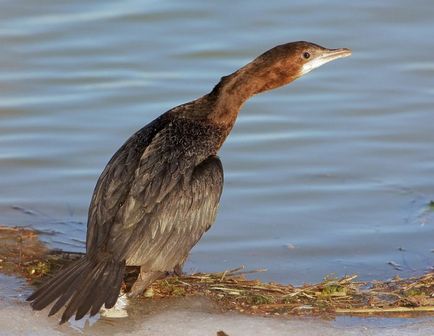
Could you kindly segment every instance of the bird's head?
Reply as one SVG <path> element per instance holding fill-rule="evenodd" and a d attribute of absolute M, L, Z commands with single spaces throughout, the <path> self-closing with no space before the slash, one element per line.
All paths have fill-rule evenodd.
<path fill-rule="evenodd" d="M 206 117 L 217 123 L 233 125 L 237 115 L 243 103 L 253 95 L 269 90 L 277 88 L 287 84 L 315 69 L 324 64 L 339 58 L 346 57 L 351 55 L 351 50 L 346 48 L 334 49 L 327 49 L 311 42 L 298 41 L 279 45 L 267 51 L 256 58 L 251 62 L 241 68 L 230 75 L 222 77 L 220 81 L 206 97 L 215 103 L 214 107 L 211 111 L 206 113 Z"/>
<path fill-rule="evenodd" d="M 258 93 L 285 85 L 306 74 L 316 68 L 333 60 L 351 55 L 351 50 L 346 48 L 332 49 L 325 48 L 311 42 L 299 41 L 279 45 L 267 51 L 258 57 L 245 67 L 246 72 L 251 76 L 248 77 L 258 81 L 258 86 L 254 93 Z"/>

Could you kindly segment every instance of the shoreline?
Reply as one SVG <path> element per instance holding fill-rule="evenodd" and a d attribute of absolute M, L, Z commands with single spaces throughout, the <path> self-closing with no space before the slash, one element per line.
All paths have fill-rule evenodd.
<path fill-rule="evenodd" d="M 264 270 L 246 271 L 241 267 L 236 269 L 215 273 L 184 274 L 180 276 L 170 275 L 157 281 L 144 293 L 143 300 L 156 300 L 181 297 L 203 297 L 209 299 L 224 312 L 233 311 L 248 315 L 285 317 L 298 316 L 315 316 L 326 319 L 333 318 L 340 315 L 361 316 L 409 317 L 434 316 L 434 271 L 430 272 L 418 277 L 403 279 L 396 277 L 392 280 L 382 281 L 357 282 L 357 275 L 346 276 L 341 278 L 327 277 L 320 283 L 299 286 L 285 285 L 272 282 L 268 283 L 247 279 L 244 275 L 259 272 Z M 23 277 L 29 284 L 37 286 L 47 277 L 71 262 L 80 258 L 83 254 L 50 250 L 39 240 L 37 232 L 27 229 L 0 226 L 0 273 Z M 128 267 L 124 279 L 123 291 L 128 291 L 138 272 L 138 267 Z"/>

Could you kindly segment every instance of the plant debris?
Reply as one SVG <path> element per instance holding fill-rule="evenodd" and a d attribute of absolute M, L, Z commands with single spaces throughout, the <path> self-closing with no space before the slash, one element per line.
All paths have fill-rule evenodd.
<path fill-rule="evenodd" d="M 0 272 L 10 275 L 19 275 L 24 277 L 28 280 L 38 284 L 44 277 L 52 274 L 69 263 L 82 257 L 83 253 L 64 252 L 57 250 L 50 250 L 39 240 L 36 232 L 30 229 L 15 227 L 8 227 L 0 226 Z"/>
<path fill-rule="evenodd" d="M 246 275 L 265 270 L 245 271 L 243 266 L 236 269 L 215 273 L 199 273 L 179 276 L 171 275 L 157 281 L 144 293 L 143 300 L 157 300 L 169 297 L 192 296 L 201 296 L 209 298 L 224 310 L 229 310 L 252 315 L 271 316 L 312 315 L 331 318 L 338 314 L 357 315 L 380 314 L 404 317 L 422 313 L 434 315 L 434 271 L 419 277 L 404 279 L 397 277 L 391 280 L 385 281 L 359 282 L 356 275 L 345 276 L 341 278 L 327 277 L 319 284 L 307 284 L 297 287 L 275 283 L 267 283 L 246 278 Z M 56 251 L 50 251 L 37 240 L 37 236 L 32 230 L 0 227 L 0 271 L 23 276 L 35 285 L 67 264 L 81 257 L 81 254 Z M 124 290 L 128 290 L 137 277 L 139 271 L 139 267 L 128 267 L 124 279 Z"/>
<path fill-rule="evenodd" d="M 346 276 L 341 278 L 327 277 L 319 284 L 308 284 L 298 287 L 273 283 L 264 283 L 257 280 L 246 279 L 242 267 L 233 270 L 217 273 L 202 273 L 180 276 L 172 276 L 155 282 L 152 286 L 154 294 L 153 298 L 193 295 L 206 296 L 226 310 L 233 310 L 243 313 L 266 316 L 313 315 L 319 315 L 325 317 L 332 317 L 338 314 L 383 314 L 398 313 L 402 316 L 411 313 L 434 313 L 434 272 L 417 278 L 403 279 L 397 278 L 388 281 L 360 282 L 356 281 L 357 275 Z"/>

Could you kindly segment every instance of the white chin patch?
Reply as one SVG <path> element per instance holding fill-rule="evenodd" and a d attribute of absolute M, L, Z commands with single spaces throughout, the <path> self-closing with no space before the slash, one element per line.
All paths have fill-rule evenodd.
<path fill-rule="evenodd" d="M 321 58 L 317 58 L 308 62 L 303 65 L 301 70 L 301 74 L 304 75 L 308 73 L 314 69 L 319 67 L 324 64 L 330 61 L 331 61 L 331 59 Z"/>

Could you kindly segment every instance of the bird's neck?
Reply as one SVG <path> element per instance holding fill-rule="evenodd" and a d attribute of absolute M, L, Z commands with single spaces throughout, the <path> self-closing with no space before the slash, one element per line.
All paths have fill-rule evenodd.
<path fill-rule="evenodd" d="M 180 106 L 170 111 L 186 118 L 200 120 L 213 124 L 226 130 L 228 135 L 235 122 L 239 112 L 245 102 L 253 95 L 282 86 L 291 82 L 300 76 L 299 69 L 295 66 L 290 67 L 282 62 L 273 61 L 271 65 L 269 61 L 265 60 L 261 56 L 228 76 L 222 77 L 220 81 L 210 93 L 189 103 Z"/>
<path fill-rule="evenodd" d="M 249 73 L 248 69 L 242 68 L 228 76 L 222 77 L 220 81 L 206 97 L 212 102 L 212 108 L 209 112 L 207 119 L 217 124 L 233 126 L 239 112 L 243 105 L 250 97 L 259 92 L 262 84 L 260 78 L 254 77 Z"/>
<path fill-rule="evenodd" d="M 213 108 L 208 112 L 207 119 L 212 122 L 232 128 L 240 110 L 245 102 L 254 95 L 265 91 L 279 87 L 292 81 L 297 78 L 297 75 L 289 77 L 282 75 L 281 68 L 277 66 L 273 67 L 269 67 L 263 66 L 262 61 L 257 59 L 237 71 L 227 76 L 223 77 L 220 81 L 209 94 L 205 96 L 208 101 L 210 101 Z"/>

